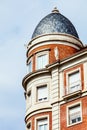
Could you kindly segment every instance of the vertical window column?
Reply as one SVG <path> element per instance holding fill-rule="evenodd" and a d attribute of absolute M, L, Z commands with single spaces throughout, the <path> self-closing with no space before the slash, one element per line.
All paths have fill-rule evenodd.
<path fill-rule="evenodd" d="M 36 61 L 37 67 L 35 68 L 40 69 L 45 68 L 45 67 L 48 63 L 48 54 L 46 53 L 42 53 L 37 55 L 37 60 Z"/>
<path fill-rule="evenodd" d="M 48 96 L 48 90 L 47 85 L 43 85 L 45 86 L 41 86 L 37 87 L 37 101 L 43 101 L 47 100 Z"/>
<path fill-rule="evenodd" d="M 81 114 L 81 108 L 80 104 L 77 104 L 77 105 L 69 107 L 68 110 L 68 124 L 70 125 L 75 124 L 81 122 L 81 117 L 82 119 Z"/>
<path fill-rule="evenodd" d="M 68 93 L 71 93 L 76 91 L 81 90 L 81 83 L 80 72 L 78 71 L 75 72 L 68 75 Z"/>
<path fill-rule="evenodd" d="M 48 130 L 48 124 L 47 117 L 46 119 L 42 119 L 37 121 L 37 130 Z"/>

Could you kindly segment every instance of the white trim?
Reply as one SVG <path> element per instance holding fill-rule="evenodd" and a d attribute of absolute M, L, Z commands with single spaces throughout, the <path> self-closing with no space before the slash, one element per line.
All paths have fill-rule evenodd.
<path fill-rule="evenodd" d="M 36 54 L 35 63 L 36 63 L 35 69 L 37 70 L 39 69 L 37 66 L 38 66 L 37 61 L 39 56 L 47 55 L 47 64 L 49 64 L 49 51 L 43 51 Z M 40 69 L 43 69 L 43 68 L 40 68 Z M 45 67 L 44 67 L 45 68 Z"/>
<path fill-rule="evenodd" d="M 86 90 L 87 92 L 87 63 L 86 61 L 83 65 L 84 71 L 83 69 L 84 75 L 84 90 Z"/>
<path fill-rule="evenodd" d="M 45 85 L 37 87 L 37 102 L 47 101 L 48 99 L 47 100 L 48 96 L 48 90 L 47 85 Z"/>
<path fill-rule="evenodd" d="M 30 52 L 38 47 L 46 45 L 56 45 L 56 46 L 60 45 L 64 45 L 72 47 L 78 50 L 79 50 L 79 47 L 78 47 L 72 43 L 61 41 L 60 42 L 55 40 L 56 41 L 51 41 L 40 43 L 42 44 L 37 44 L 34 46 L 32 47 L 31 45 L 31 49 L 28 51 Z"/>
<path fill-rule="evenodd" d="M 79 81 L 80 81 L 80 85 L 82 90 L 82 81 L 81 81 L 81 68 L 79 67 L 75 69 L 71 70 L 69 72 L 66 72 L 66 79 L 65 80 L 66 80 L 66 86 L 65 86 L 66 88 L 65 89 L 69 89 L 69 75 L 75 73 L 75 72 L 79 72 L 80 75 L 80 78 Z M 65 77 L 64 77 L 65 78 Z M 67 94 L 67 93 L 66 94 Z"/>
<path fill-rule="evenodd" d="M 55 64 L 49 65 L 47 67 L 48 69 L 52 69 L 53 67 L 57 67 L 59 65 L 61 66 L 59 72 L 63 71 L 68 68 L 68 69 L 73 67 L 79 64 L 83 64 L 87 62 L 87 56 L 83 58 L 79 57 L 81 56 L 84 56 L 85 53 L 80 53 L 79 55 L 73 56 L 69 58 L 63 60 L 59 63 L 59 61 L 54 63 Z M 87 51 L 85 51 L 86 53 L 87 55 Z M 78 59 L 78 60 L 76 59 L 77 57 Z M 79 58 L 80 58 L 81 59 L 79 59 Z M 71 61 L 72 60 L 74 61 Z M 67 65 L 67 63 L 68 63 L 68 64 Z"/>
<path fill-rule="evenodd" d="M 26 119 L 31 118 L 33 116 L 37 114 L 39 114 L 44 112 L 52 112 L 52 106 L 47 103 L 49 105 L 48 108 L 47 107 L 45 107 L 40 110 L 29 110 L 29 108 L 26 110 L 26 115 L 25 116 L 27 116 L 27 118 Z M 38 106 L 35 106 L 35 107 L 38 107 Z M 32 112 L 34 112 L 32 113 Z M 44 105 L 44 104 L 43 104 Z M 32 109 L 32 108 L 31 109 Z M 28 115 L 28 116 L 27 115 Z"/>
<path fill-rule="evenodd" d="M 35 118 L 35 130 L 39 130 L 37 128 L 37 124 L 38 120 L 47 119 L 48 129 L 46 130 L 49 130 L 49 115 L 43 115 L 45 116 L 40 116 Z"/>
<path fill-rule="evenodd" d="M 84 57 L 84 58 L 80 58 L 81 56 L 83 56 L 87 54 L 87 50 L 82 52 L 78 51 L 81 53 L 78 53 L 77 54 L 63 60 L 62 60 L 60 64 L 62 65 L 63 64 L 67 63 L 67 62 L 70 62 L 71 60 L 75 60 L 76 59 L 75 64 L 78 64 L 79 63 L 87 62 L 87 57 Z M 76 59 L 77 57 L 79 60 Z M 70 68 L 71 64 L 69 65 Z M 80 58 L 80 59 L 79 58 Z"/>
<path fill-rule="evenodd" d="M 72 126 L 78 124 L 82 122 L 82 102 L 77 102 L 75 103 L 74 103 L 70 105 L 68 105 L 66 109 L 67 109 L 66 111 L 67 113 L 66 112 L 67 118 L 66 116 L 67 122 L 67 127 Z M 81 115 L 81 121 L 75 123 L 69 124 L 69 108 L 71 108 L 76 106 L 79 105 L 80 105 Z"/>
<path fill-rule="evenodd" d="M 28 60 L 27 67 L 27 74 L 33 71 L 33 58 L 32 57 Z M 31 61 L 31 71 L 29 71 L 29 64 Z"/>
<path fill-rule="evenodd" d="M 36 103 L 38 103 L 47 102 L 49 99 L 49 92 L 50 88 L 49 87 L 49 83 L 47 82 L 45 83 L 40 83 L 36 85 L 36 91 L 35 89 L 36 94 L 35 92 L 36 98 Z M 47 87 L 47 89 L 48 93 L 47 91 L 48 95 L 46 100 L 39 101 L 37 100 L 38 96 L 37 89 L 42 86 L 42 87 L 46 85 Z"/>
<path fill-rule="evenodd" d="M 57 41 L 57 44 L 60 44 L 61 43 L 66 45 L 68 43 L 69 46 L 74 46 L 74 48 L 80 49 L 78 48 L 83 47 L 83 45 L 81 41 L 75 37 L 71 35 L 59 33 L 55 34 L 57 33 L 53 34 L 43 35 L 31 40 L 28 45 L 28 48 L 32 47 L 33 45 L 38 46 L 50 44 L 50 41 L 52 45 L 52 43 L 55 44 L 53 42 Z M 38 43 L 40 44 L 37 44 Z"/>

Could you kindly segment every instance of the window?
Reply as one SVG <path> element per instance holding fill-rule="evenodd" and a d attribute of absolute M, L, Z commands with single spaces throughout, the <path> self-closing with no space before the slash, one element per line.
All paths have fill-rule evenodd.
<path fill-rule="evenodd" d="M 46 117 L 45 119 L 41 119 L 37 121 L 37 130 L 48 130 L 48 121 Z"/>
<path fill-rule="evenodd" d="M 29 122 L 29 124 L 27 126 L 28 130 L 31 130 L 31 122 Z"/>
<path fill-rule="evenodd" d="M 80 78 L 80 72 L 78 71 L 75 72 L 68 75 L 68 87 L 69 85 L 68 89 L 68 93 L 71 93 L 77 91 L 81 89 Z"/>
<path fill-rule="evenodd" d="M 28 103 L 30 107 L 31 105 L 31 89 L 28 93 Z"/>
<path fill-rule="evenodd" d="M 43 54 L 38 56 L 37 57 L 37 69 L 40 69 L 45 68 L 45 67 L 48 63 L 48 55 L 47 54 Z"/>
<path fill-rule="evenodd" d="M 37 88 L 37 101 L 43 101 L 47 100 L 48 96 L 48 92 L 47 85 L 42 86 L 38 87 Z"/>
<path fill-rule="evenodd" d="M 30 61 L 28 65 L 28 71 L 31 72 L 32 72 L 32 61 Z"/>
<path fill-rule="evenodd" d="M 74 106 L 68 108 L 68 114 L 69 122 L 68 120 L 69 125 L 75 124 L 81 122 L 81 108 L 80 104 L 78 104 Z"/>

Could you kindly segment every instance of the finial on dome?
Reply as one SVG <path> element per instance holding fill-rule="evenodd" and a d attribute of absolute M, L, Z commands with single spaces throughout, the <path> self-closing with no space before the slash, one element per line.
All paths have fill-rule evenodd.
<path fill-rule="evenodd" d="M 52 10 L 52 13 L 59 13 L 59 9 L 58 11 L 57 7 L 53 7 L 55 8 Z"/>

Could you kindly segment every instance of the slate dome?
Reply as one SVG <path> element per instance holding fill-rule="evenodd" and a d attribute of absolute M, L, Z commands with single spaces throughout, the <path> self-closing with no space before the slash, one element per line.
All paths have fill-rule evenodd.
<path fill-rule="evenodd" d="M 46 34 L 59 33 L 63 33 L 72 35 L 76 37 L 77 38 L 79 38 L 76 30 L 72 23 L 71 24 L 70 19 L 69 21 L 66 17 L 59 13 L 59 12 L 56 8 L 52 11 L 53 12 L 47 15 L 47 16 L 42 19 L 36 27 L 33 33 L 32 38 L 34 38 L 40 35 Z"/>

